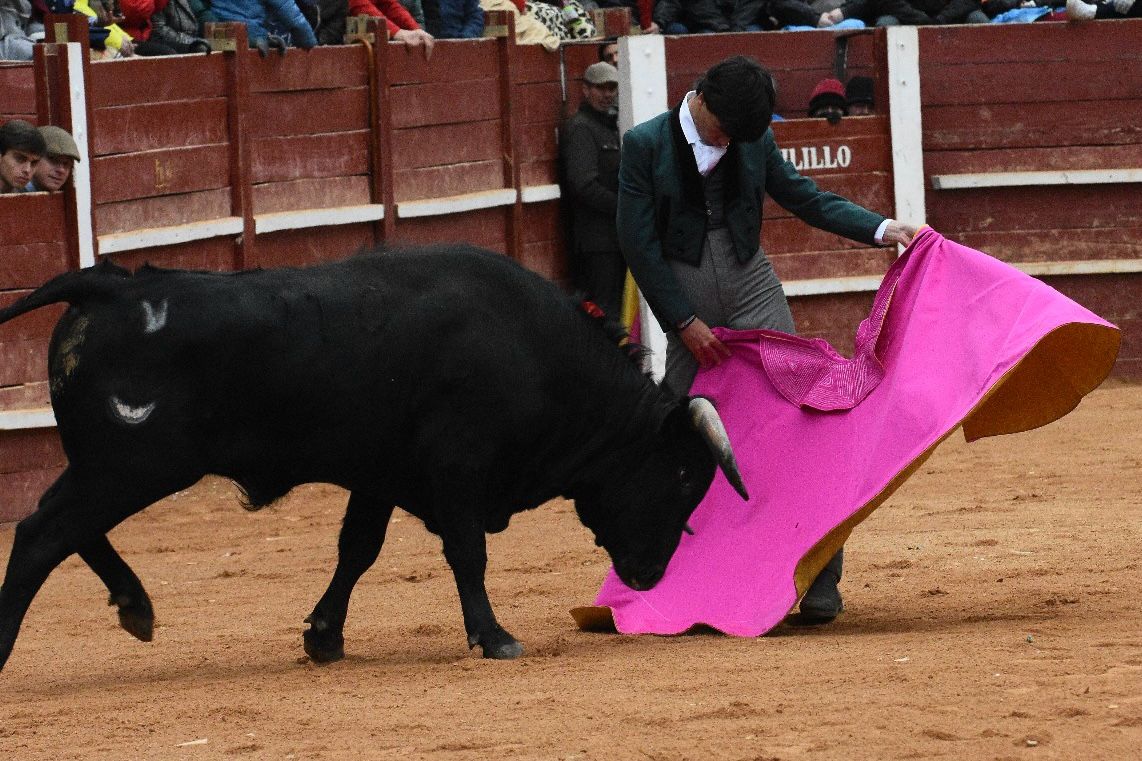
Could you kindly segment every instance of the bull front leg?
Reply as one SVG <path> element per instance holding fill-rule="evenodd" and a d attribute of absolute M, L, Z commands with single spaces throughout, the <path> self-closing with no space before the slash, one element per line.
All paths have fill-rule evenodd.
<path fill-rule="evenodd" d="M 440 523 L 444 554 L 454 574 L 460 599 L 469 647 L 481 646 L 483 657 L 495 659 L 515 659 L 524 653 L 523 647 L 510 633 L 500 626 L 491 607 L 485 588 L 486 554 L 486 538 L 483 526 L 469 516 L 457 512 L 443 519 Z"/>
<path fill-rule="evenodd" d="M 151 601 L 138 577 L 113 547 L 106 536 L 100 536 L 94 541 L 80 548 L 79 555 L 100 578 L 109 591 L 108 604 L 117 606 L 119 621 L 122 628 L 141 641 L 149 642 L 153 639 L 154 623 L 154 613 Z"/>
<path fill-rule="evenodd" d="M 332 579 L 326 591 L 311 613 L 305 620 L 311 627 L 302 634 L 305 653 L 316 663 L 327 663 L 344 658 L 343 628 L 352 591 L 360 577 L 373 565 L 383 544 L 388 524 L 394 507 L 353 492 L 350 496 L 338 543 L 338 562 Z"/>

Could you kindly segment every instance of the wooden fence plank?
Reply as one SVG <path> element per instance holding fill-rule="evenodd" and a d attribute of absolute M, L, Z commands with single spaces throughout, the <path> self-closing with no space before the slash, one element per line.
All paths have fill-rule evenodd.
<path fill-rule="evenodd" d="M 1142 139 L 1137 128 L 1126 126 L 1142 124 L 1142 98 L 1129 100 L 1108 96 L 1097 104 L 1050 103 L 1026 104 L 1000 103 L 960 106 L 925 106 L 923 120 L 924 151 L 933 150 L 1015 148 L 1058 146 L 1138 144 Z"/>
<path fill-rule="evenodd" d="M 326 90 L 303 90 L 252 94 L 247 118 L 248 134 L 254 138 L 348 132 L 367 129 L 369 109 L 367 87 L 357 87 Z"/>
<path fill-rule="evenodd" d="M 365 61 L 367 53 L 366 48 L 360 45 L 345 46 L 320 46 L 308 51 L 290 47 L 285 56 L 274 54 L 262 59 L 256 51 L 242 51 L 248 58 L 250 93 L 368 87 L 368 69 Z"/>
<path fill-rule="evenodd" d="M 165 267 L 180 269 L 220 271 L 231 271 L 235 269 L 236 255 L 236 245 L 233 237 L 219 237 L 181 244 L 114 253 L 107 257 L 117 264 L 133 271 L 146 264 L 155 264 Z"/>
<path fill-rule="evenodd" d="M 17 520 L 33 512 L 41 496 L 63 471 L 63 466 L 51 468 L 28 470 L 16 473 L 0 474 L 0 494 L 4 494 L 4 499 L 0 506 L 0 522 L 4 522 Z M 5 433 L 0 437 L 6 438 L 11 434 Z M 55 435 L 53 430 L 49 435 Z"/>
<path fill-rule="evenodd" d="M 1011 63 L 1054 61 L 1068 61 L 1087 76 L 1096 69 L 1103 70 L 1095 64 L 1106 63 L 1113 67 L 1142 65 L 1142 50 L 1123 22 L 1115 22 L 1120 28 L 1107 27 L 1102 19 L 1098 24 L 1029 24 L 1007 25 L 937 26 L 919 28 L 922 67 L 956 66 L 966 62 L 990 62 L 1002 69 Z M 1050 80 L 1019 81 L 1013 79 L 1004 92 L 1022 90 L 1029 84 L 1038 83 L 1045 87 L 1053 86 Z"/>
<path fill-rule="evenodd" d="M 230 194 L 226 188 L 96 205 L 95 224 L 97 232 L 102 235 L 151 228 L 172 226 L 205 220 L 222 218 L 230 216 Z"/>
<path fill-rule="evenodd" d="M 319 236 L 308 230 L 279 231 L 259 236 L 259 255 L 262 266 L 270 267 L 291 266 L 302 266 L 344 258 L 362 249 L 371 248 L 373 244 L 373 231 L 371 222 L 333 226 L 321 229 Z"/>
<path fill-rule="evenodd" d="M 1090 101 L 1086 106 L 1104 108 L 1108 97 L 1142 92 L 1142 65 L 1099 66 L 1096 75 L 1087 67 L 1077 61 L 1042 61 L 1010 63 L 1001 66 L 992 62 L 934 65 L 927 64 L 921 56 L 921 98 L 924 109 L 936 106 L 994 104 L 1002 102 L 1027 104 L 1049 102 L 1070 104 L 1075 108 L 1082 108 L 1075 102 Z"/>
<path fill-rule="evenodd" d="M 397 169 L 394 173 L 394 193 L 397 202 L 450 196 L 504 188 L 502 161 L 494 160 L 415 169 Z"/>
<path fill-rule="evenodd" d="M 400 169 L 410 169 L 484 160 L 498 160 L 501 155 L 502 128 L 498 119 L 461 124 L 437 125 L 413 129 L 393 130 L 393 164 Z"/>
<path fill-rule="evenodd" d="M 425 84 L 393 87 L 391 91 L 392 127 L 396 129 L 420 127 L 437 124 L 464 123 L 499 118 L 500 112 L 498 84 L 495 79 L 473 81 Z"/>
<path fill-rule="evenodd" d="M 1097 145 L 1057 146 L 1037 148 L 1009 148 L 985 150 L 943 151 L 930 151 L 925 153 L 924 160 L 925 174 L 929 176 L 943 174 L 1090 169 L 1135 168 L 1142 167 L 1142 144 L 1101 146 Z"/>
<path fill-rule="evenodd" d="M 100 203 L 104 203 L 229 187 L 229 150 L 226 144 L 211 145 L 123 154 L 96 158 L 93 164 L 93 193 Z"/>
<path fill-rule="evenodd" d="M 36 123 L 36 93 L 33 66 L 31 62 L 6 62 L 0 62 L 0 92 L 3 96 L 0 100 L 0 122 L 6 121 L 12 118 L 21 118 Z"/>
<path fill-rule="evenodd" d="M 109 107 L 162 103 L 174 101 L 198 101 L 225 97 L 225 61 L 222 55 L 196 56 L 138 57 L 101 62 L 89 67 L 91 79 L 87 89 L 90 105 L 97 110 Z"/>
<path fill-rule="evenodd" d="M 1011 262 L 1082 261 L 1142 259 L 1142 227 L 1125 227 L 1112 229 L 1080 227 L 1071 229 L 962 231 L 955 234 L 957 242 L 987 253 L 996 258 Z"/>
<path fill-rule="evenodd" d="M 504 254 L 506 250 L 506 223 L 512 207 L 494 207 L 445 216 L 422 217 L 399 220 L 391 243 L 398 245 L 410 245 L 455 242 L 466 242 Z"/>
<path fill-rule="evenodd" d="M 389 82 L 395 85 L 404 85 L 422 83 L 443 83 L 467 80 L 497 79 L 498 70 L 495 52 L 496 40 L 489 38 L 473 40 L 439 40 L 434 47 L 432 58 L 425 60 L 422 51 L 398 44 L 391 45 L 388 54 L 389 67 L 388 76 Z"/>
<path fill-rule="evenodd" d="M 348 177 L 310 178 L 289 181 L 258 184 L 253 187 L 254 214 L 260 214 L 301 209 L 364 205 L 371 203 L 369 177 L 361 175 Z"/>
<path fill-rule="evenodd" d="M 10 245 L 0 242 L 0 282 L 7 287 L 37 287 L 53 277 L 69 270 L 69 256 L 67 244 L 62 241 Z"/>
<path fill-rule="evenodd" d="M 254 183 L 285 181 L 306 178 L 364 175 L 370 171 L 368 146 L 369 134 L 366 129 L 355 132 L 346 133 L 309 135 L 255 139 L 251 141 L 251 175 Z"/>
<path fill-rule="evenodd" d="M 165 103 L 153 103 L 96 109 L 93 118 L 94 151 L 96 156 L 178 147 L 224 143 L 228 141 L 227 106 L 225 99 L 208 100 Z"/>
<path fill-rule="evenodd" d="M 0 246 L 5 246 L 44 242 L 63 241 L 65 237 L 64 226 L 65 222 L 64 193 L 15 193 L 0 196 L 0 215 L 3 219 L 3 227 L 0 231 Z"/>
<path fill-rule="evenodd" d="M 1126 199 L 1137 198 L 1136 185 L 1058 186 L 978 189 L 958 191 L 932 191 L 927 195 L 928 222 L 935 228 L 959 235 L 969 232 L 992 230 L 1031 230 L 1085 228 L 1128 228 L 1142 226 L 1142 204 L 1129 204 Z"/>

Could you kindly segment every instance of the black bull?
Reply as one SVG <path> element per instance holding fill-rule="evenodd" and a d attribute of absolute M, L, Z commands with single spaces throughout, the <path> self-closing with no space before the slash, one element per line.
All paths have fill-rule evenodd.
<path fill-rule="evenodd" d="M 0 667 L 6 662 L 32 599 L 52 570 L 74 552 L 104 581 L 124 629 L 145 642 L 153 635 L 154 610 L 140 580 L 105 537 L 121 521 L 210 473 L 230 478 L 242 488 L 251 507 L 265 506 L 302 482 L 329 482 L 350 490 L 334 578 L 308 618 L 304 650 L 318 662 L 343 656 L 343 628 L 352 588 L 380 551 L 394 505 L 406 509 L 439 536 L 457 584 L 469 646 L 481 645 L 485 657 L 516 658 L 523 648 L 497 621 L 485 592 L 486 533 L 504 530 L 513 514 L 561 495 L 574 499 L 578 516 L 610 555 L 621 578 L 633 588 L 649 588 L 660 579 L 690 515 L 707 490 L 719 462 L 744 496 L 724 431 L 708 401 L 676 398 L 646 378 L 594 320 L 546 281 L 501 256 L 465 246 L 364 255 L 315 267 L 228 273 L 169 271 L 146 267 L 133 274 L 110 264 L 59 276 L 0 313 L 1 322 L 49 303 L 68 302 L 48 350 L 51 399 L 68 466 L 29 517 L 18 524 L 0 596 Z"/>

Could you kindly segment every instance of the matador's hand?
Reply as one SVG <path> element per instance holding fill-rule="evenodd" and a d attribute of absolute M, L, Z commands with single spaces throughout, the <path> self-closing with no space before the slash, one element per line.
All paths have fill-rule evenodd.
<path fill-rule="evenodd" d="M 731 352 L 712 332 L 705 322 L 699 319 L 695 319 L 678 333 L 680 338 L 702 368 L 709 368 L 717 365 L 730 356 Z"/>

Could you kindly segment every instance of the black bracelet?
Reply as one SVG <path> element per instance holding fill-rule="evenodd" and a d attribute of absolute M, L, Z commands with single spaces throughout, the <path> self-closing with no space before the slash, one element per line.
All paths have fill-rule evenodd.
<path fill-rule="evenodd" d="M 687 318 L 677 325 L 677 329 L 679 332 L 684 330 L 688 327 L 698 318 L 693 314 Z"/>

